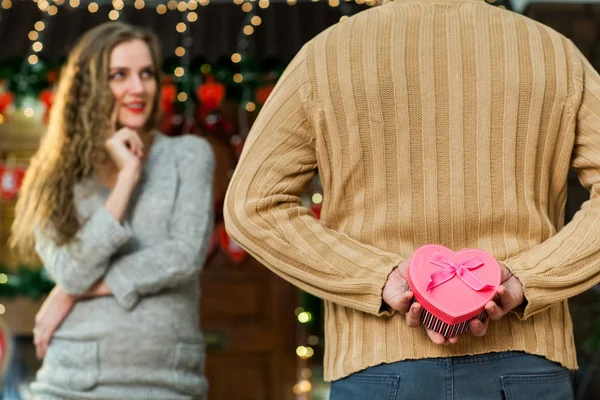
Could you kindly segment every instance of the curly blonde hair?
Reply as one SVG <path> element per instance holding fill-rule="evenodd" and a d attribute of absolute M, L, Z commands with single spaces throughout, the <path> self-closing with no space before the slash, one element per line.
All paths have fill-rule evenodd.
<path fill-rule="evenodd" d="M 110 22 L 99 25 L 85 33 L 70 52 L 67 63 L 62 72 L 46 133 L 37 152 L 32 158 L 17 201 L 15 218 L 12 228 L 11 245 L 17 249 L 22 257 L 27 260 L 35 259 L 33 227 L 37 226 L 45 232 L 49 232 L 58 245 L 66 244 L 73 239 L 81 227 L 74 200 L 74 185 L 92 175 L 95 167 L 107 159 L 104 143 L 110 130 L 111 115 L 115 100 L 109 86 L 109 64 L 112 51 L 118 44 L 135 40 L 143 40 L 148 46 L 152 56 L 157 84 L 157 94 L 153 102 L 153 111 L 144 128 L 151 130 L 157 125 L 159 118 L 159 105 L 161 58 L 158 39 L 154 34 L 144 29 L 119 22 Z"/>

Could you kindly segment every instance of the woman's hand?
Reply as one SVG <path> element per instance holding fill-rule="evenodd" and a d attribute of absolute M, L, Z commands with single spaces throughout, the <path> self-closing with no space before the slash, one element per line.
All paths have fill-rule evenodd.
<path fill-rule="evenodd" d="M 117 100 L 113 111 L 112 122 L 113 132 L 105 143 L 106 150 L 119 170 L 116 181 L 112 187 L 111 193 L 105 203 L 105 207 L 118 221 L 122 222 L 124 218 L 133 191 L 139 180 L 141 174 L 143 153 L 143 142 L 137 132 L 128 128 L 122 128 L 116 131 L 118 118 L 118 113 L 121 107 L 121 101 Z"/>
<path fill-rule="evenodd" d="M 128 128 L 122 128 L 115 132 L 105 143 L 105 147 L 108 153 L 120 172 L 128 170 L 132 172 L 139 172 L 142 163 L 141 160 L 143 156 L 143 143 L 137 132 Z"/>
<path fill-rule="evenodd" d="M 105 143 L 105 147 L 108 153 L 120 172 L 126 171 L 133 172 L 139 172 L 142 164 L 142 160 L 144 152 L 144 145 L 139 135 L 136 131 L 125 127 L 117 130 L 118 116 L 122 102 L 118 99 L 115 104 L 111 121 L 112 132 Z"/>
<path fill-rule="evenodd" d="M 76 301 L 76 297 L 69 294 L 60 286 L 56 285 L 44 302 L 42 306 L 36 315 L 35 320 L 35 327 L 33 331 L 36 354 L 39 359 L 43 359 L 47 351 L 50 342 L 55 332 L 69 313 Z"/>
<path fill-rule="evenodd" d="M 82 295 L 80 299 L 86 299 L 98 297 L 112 296 L 112 291 L 104 281 L 105 280 L 100 280 L 89 289 L 84 295 Z"/>

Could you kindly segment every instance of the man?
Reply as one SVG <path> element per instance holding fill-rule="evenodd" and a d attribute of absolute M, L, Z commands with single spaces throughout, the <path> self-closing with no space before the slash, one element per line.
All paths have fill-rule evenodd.
<path fill-rule="evenodd" d="M 299 287 L 325 300 L 325 375 L 332 383 L 332 399 L 555 399 L 572 399 L 570 371 L 577 367 L 571 322 L 566 300 L 600 282 L 600 197 L 600 77 L 571 42 L 546 26 L 479 0 L 398 0 L 361 13 L 330 28 L 305 45 L 286 70 L 253 127 L 228 192 L 225 209 L 227 229 L 232 238 L 273 271 Z M 493 321 L 471 321 L 471 332 L 448 340 L 419 326 L 420 305 L 409 308 L 413 293 L 405 293 L 406 261 L 418 246 L 439 243 L 452 249 L 480 248 L 492 253 L 503 265 L 503 284 L 498 290 L 498 298 L 485 306 Z M 568 172 L 572 166 L 593 196 L 569 224 L 562 228 Z M 300 202 L 300 196 L 318 170 L 325 194 L 320 222 Z"/>

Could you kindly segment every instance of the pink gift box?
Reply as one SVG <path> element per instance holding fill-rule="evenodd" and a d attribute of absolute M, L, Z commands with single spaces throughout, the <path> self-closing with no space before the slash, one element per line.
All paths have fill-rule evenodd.
<path fill-rule="evenodd" d="M 488 316 L 483 307 L 494 297 L 501 280 L 501 272 L 498 263 L 493 256 L 483 250 L 475 249 L 465 249 L 456 253 L 446 247 L 438 245 L 426 245 L 417 249 L 413 254 L 408 267 L 408 281 L 410 289 L 414 294 L 415 300 L 423 306 L 421 321 L 428 328 L 441 334 L 445 337 L 451 337 L 459 335 L 469 330 L 469 322 L 474 318 L 478 318 L 483 321 Z"/>

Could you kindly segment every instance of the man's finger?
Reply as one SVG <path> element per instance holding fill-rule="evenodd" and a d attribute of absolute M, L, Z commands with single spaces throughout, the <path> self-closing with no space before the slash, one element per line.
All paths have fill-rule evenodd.
<path fill-rule="evenodd" d="M 506 286 L 502 285 L 500 285 L 497 289 L 496 291 L 499 297 L 501 298 L 505 295 L 507 291 Z"/>
<path fill-rule="evenodd" d="M 458 336 L 453 336 L 455 337 L 451 337 L 446 340 L 450 343 L 448 344 L 454 344 L 458 343 L 459 339 Z"/>
<path fill-rule="evenodd" d="M 500 319 L 506 314 L 502 308 L 495 302 L 491 301 L 486 304 L 485 309 L 488 314 L 490 319 L 494 320 L 498 320 Z"/>
<path fill-rule="evenodd" d="M 409 310 L 406 314 L 406 321 L 409 327 L 411 327 L 416 328 L 421 326 L 420 317 L 421 317 L 422 307 L 419 303 L 413 303 Z"/>
<path fill-rule="evenodd" d="M 470 329 L 472 334 L 477 337 L 482 337 L 486 334 L 489 324 L 490 318 L 486 318 L 483 322 L 476 318 L 470 321 Z"/>
<path fill-rule="evenodd" d="M 510 294 L 508 290 L 505 285 L 500 285 L 497 289 L 497 301 L 488 303 L 489 307 L 489 310 L 487 305 L 486 310 L 490 316 L 492 320 L 497 320 L 505 316 L 511 308 L 510 305 Z"/>
<path fill-rule="evenodd" d="M 409 291 L 408 291 L 397 297 L 399 299 L 397 303 L 398 304 L 395 304 L 393 308 L 397 311 L 401 313 L 406 314 L 409 310 L 413 302 L 413 293 Z"/>
<path fill-rule="evenodd" d="M 438 345 L 446 345 L 451 343 L 445 338 L 444 337 L 444 336 L 438 333 L 428 329 L 426 331 L 429 337 L 432 341 L 434 343 Z"/>

